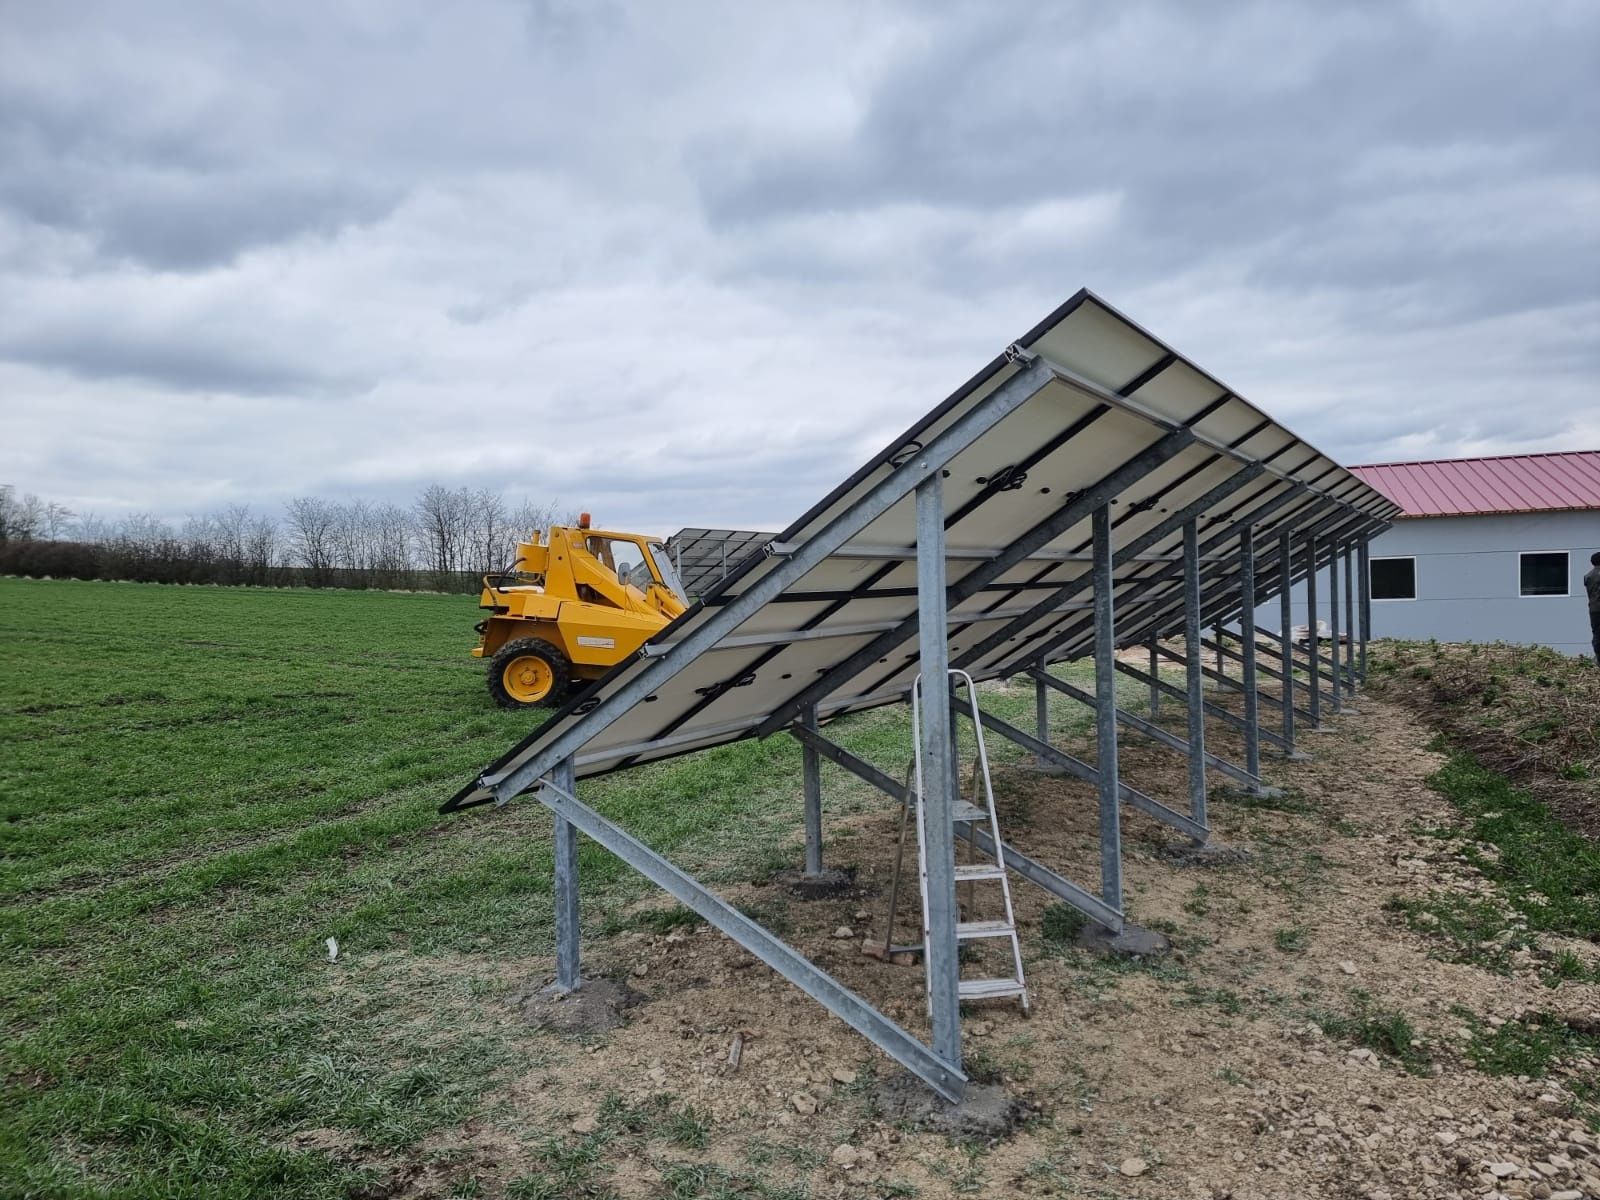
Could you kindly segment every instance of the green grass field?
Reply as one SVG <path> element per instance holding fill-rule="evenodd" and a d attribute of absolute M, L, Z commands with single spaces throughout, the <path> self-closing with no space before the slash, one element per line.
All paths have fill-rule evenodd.
<path fill-rule="evenodd" d="M 492 1106 L 496 1085 L 542 1060 L 541 1034 L 473 1016 L 501 1004 L 504 963 L 551 953 L 549 815 L 534 801 L 442 819 L 436 805 L 534 723 L 492 707 L 471 647 L 474 600 L 454 596 L 0 580 L 0 684 L 3 925 L 4 1096 L 0 1104 L 0 1194 L 55 1196 L 353 1196 L 369 1179 L 322 1151 L 295 1147 L 298 1130 L 342 1130 L 401 1155 Z M 584 787 L 595 806 L 714 882 L 734 881 L 798 860 L 799 750 L 790 738 L 771 738 L 633 771 Z M 648 887 L 587 842 L 581 856 L 586 931 L 610 929 Z M 840 740 L 884 765 L 903 760 L 909 737 L 903 709 L 856 717 L 835 727 Z M 881 802 L 829 772 L 829 808 Z M 1021 722 L 1033 704 L 1022 692 L 993 706 Z M 341 964 L 327 963 L 324 938 L 341 942 Z M 1081 710 L 1061 704 L 1061 721 L 1079 722 Z"/>

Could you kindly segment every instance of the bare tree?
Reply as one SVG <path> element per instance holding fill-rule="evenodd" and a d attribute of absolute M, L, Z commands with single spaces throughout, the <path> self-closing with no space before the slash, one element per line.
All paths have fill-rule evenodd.
<path fill-rule="evenodd" d="M 334 507 L 326 501 L 315 497 L 299 497 L 290 501 L 287 506 L 290 545 L 295 555 L 307 569 L 311 586 L 323 586 L 328 580 L 333 551 Z"/>
<path fill-rule="evenodd" d="M 62 504 L 51 501 L 44 506 L 41 523 L 44 536 L 51 541 L 59 541 L 70 532 L 76 515 L 73 511 Z"/>
<path fill-rule="evenodd" d="M 464 488 L 453 491 L 436 483 L 427 487 L 416 502 L 418 537 L 426 564 L 444 581 L 462 568 L 470 527 L 470 493 Z"/>
<path fill-rule="evenodd" d="M 513 544 L 504 500 L 499 494 L 480 488 L 466 497 L 471 525 L 471 553 L 463 567 L 480 575 L 501 569 L 506 565 L 508 541 Z"/>
<path fill-rule="evenodd" d="M 50 521 L 50 505 L 32 493 L 18 494 L 13 485 L 0 485 L 0 544 L 10 541 L 29 541 L 47 536 L 46 531 Z"/>
<path fill-rule="evenodd" d="M 276 524 L 269 516 L 263 515 L 251 521 L 245 531 L 243 543 L 243 560 L 246 582 L 263 585 L 271 581 L 273 569 L 277 564 L 279 552 L 279 532 Z"/>
<path fill-rule="evenodd" d="M 410 573 L 413 563 L 411 548 L 412 520 L 407 511 L 394 504 L 384 504 L 372 510 L 373 568 L 377 586 L 397 587 Z"/>

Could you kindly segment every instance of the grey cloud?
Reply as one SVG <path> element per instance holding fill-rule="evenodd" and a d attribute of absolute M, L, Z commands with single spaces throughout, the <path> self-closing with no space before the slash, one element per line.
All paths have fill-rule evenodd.
<path fill-rule="evenodd" d="M 84 380 L 137 380 L 182 393 L 215 391 L 248 396 L 325 395 L 332 391 L 359 391 L 371 386 L 371 379 L 312 369 L 309 356 L 292 356 L 281 349 L 219 340 L 210 335 L 186 339 L 181 330 L 133 334 L 113 328 L 67 327 L 14 339 L 0 334 L 0 358 L 36 366 L 60 369 Z"/>
<path fill-rule="evenodd" d="M 0 476 L 71 503 L 85 471 L 137 508 L 215 496 L 266 503 L 308 490 L 404 501 L 424 481 L 502 486 L 593 508 L 645 529 L 711 522 L 777 525 L 792 517 L 1063 297 L 1085 282 L 1333 455 L 1370 460 L 1394 445 L 1559 445 L 1590 423 L 1600 389 L 1600 221 L 1600 92 L 1591 63 L 1600 17 L 1593 4 L 1389 3 L 1046 5 L 1010 3 L 765 6 L 489 0 L 464 11 L 327 4 L 309 18 L 270 4 L 86 4 L 10 7 L 0 75 L 0 400 L 10 417 Z"/>

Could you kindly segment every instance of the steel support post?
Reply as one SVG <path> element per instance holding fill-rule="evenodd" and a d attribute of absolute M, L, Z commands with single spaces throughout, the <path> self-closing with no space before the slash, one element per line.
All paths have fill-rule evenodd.
<path fill-rule="evenodd" d="M 919 832 L 923 847 L 927 933 L 924 957 L 934 1053 L 948 1064 L 960 1065 L 959 969 L 954 871 L 954 838 L 951 803 L 958 767 L 952 756 L 953 722 L 950 715 L 946 607 L 945 533 L 942 477 L 937 471 L 916 487 L 918 611 L 922 689 L 920 741 L 923 823 Z"/>
<path fill-rule="evenodd" d="M 1051 740 L 1049 721 L 1049 691 L 1044 683 L 1035 678 L 1035 699 L 1037 736 L 1041 743 L 1049 744 Z M 1047 765 L 1044 759 L 1036 756 L 1036 763 L 1042 767 Z M 1039 665 L 1041 671 L 1044 666 L 1042 661 Z"/>
<path fill-rule="evenodd" d="M 1335 715 L 1341 713 L 1343 690 L 1341 678 L 1341 610 L 1339 594 L 1338 545 L 1335 541 L 1330 547 L 1328 559 L 1328 603 L 1330 630 L 1330 673 L 1332 710 Z"/>
<path fill-rule="evenodd" d="M 1253 527 L 1247 525 L 1241 532 L 1240 584 L 1242 673 L 1244 703 L 1246 770 L 1253 776 L 1260 776 L 1260 725 L 1256 651 L 1255 611 L 1256 599 L 1256 565 Z"/>
<path fill-rule="evenodd" d="M 559 992 L 572 992 L 581 986 L 580 963 L 580 923 L 577 831 L 561 814 L 554 816 L 554 868 L 553 895 L 555 914 L 557 961 L 556 988 Z M 575 766 L 573 758 L 569 757 L 556 764 L 551 773 L 552 782 L 570 794 L 575 794 Z"/>
<path fill-rule="evenodd" d="M 1159 677 L 1159 638 L 1152 633 L 1149 643 L 1149 651 L 1150 673 L 1153 680 Z M 1149 710 L 1152 720 L 1159 719 L 1161 693 L 1160 688 L 1152 684 L 1149 690 Z"/>
<path fill-rule="evenodd" d="M 802 749 L 804 799 L 805 853 L 804 875 L 814 878 L 822 874 L 822 860 L 821 763 L 816 750 L 806 743 Z M 802 711 L 802 722 L 805 728 L 815 732 L 818 726 L 816 705 L 809 705 Z"/>
<path fill-rule="evenodd" d="M 1360 608 L 1359 634 L 1360 638 L 1358 677 L 1364 683 L 1367 677 L 1368 661 L 1368 644 L 1371 634 L 1370 541 L 1364 535 L 1358 543 L 1359 600 Z"/>
<path fill-rule="evenodd" d="M 1345 682 L 1347 692 L 1354 697 L 1356 690 L 1356 649 L 1358 617 L 1354 599 L 1352 546 L 1347 541 L 1343 547 L 1344 566 L 1343 571 L 1347 634 L 1345 644 Z"/>
<path fill-rule="evenodd" d="M 1281 731 L 1284 755 L 1293 757 L 1294 749 L 1295 713 L 1294 690 L 1294 662 L 1291 632 L 1292 622 L 1292 532 L 1286 528 L 1279 534 L 1279 586 L 1281 673 Z"/>
<path fill-rule="evenodd" d="M 1305 579 L 1308 620 L 1307 631 L 1309 712 L 1312 729 L 1321 729 L 1321 700 L 1318 626 L 1317 565 L 1316 536 L 1307 536 L 1305 543 L 1305 552 L 1307 567 Z M 1286 638 L 1291 637 L 1286 630 Z"/>
<path fill-rule="evenodd" d="M 1205 773 L 1205 713 L 1203 691 L 1205 678 L 1201 661 L 1201 597 L 1197 522 L 1192 520 L 1185 524 L 1183 531 L 1183 597 L 1186 661 L 1189 799 L 1192 820 L 1203 826 L 1207 824 L 1207 785 Z M 1218 668 L 1220 672 L 1222 658 L 1218 653 Z"/>
<path fill-rule="evenodd" d="M 1110 506 L 1106 503 L 1095 510 L 1092 521 L 1093 543 L 1093 593 L 1095 626 L 1096 762 L 1101 852 L 1101 894 L 1103 902 L 1119 911 L 1122 907 L 1122 871 L 1120 845 L 1119 766 L 1117 738 L 1115 652 L 1115 615 Z"/>

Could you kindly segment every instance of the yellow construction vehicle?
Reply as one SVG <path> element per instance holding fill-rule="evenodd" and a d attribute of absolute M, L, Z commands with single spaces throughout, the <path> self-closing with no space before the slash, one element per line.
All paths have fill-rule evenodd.
<path fill-rule="evenodd" d="M 573 683 L 598 679 L 687 609 L 687 600 L 662 542 L 639 534 L 591 530 L 589 514 L 583 513 L 575 526 L 552 526 L 542 541 L 538 531 L 518 547 L 516 561 L 503 573 L 485 576 L 479 605 L 491 615 L 475 627 L 482 639 L 471 654 L 488 660 L 488 689 L 502 708 L 555 704 Z"/>

